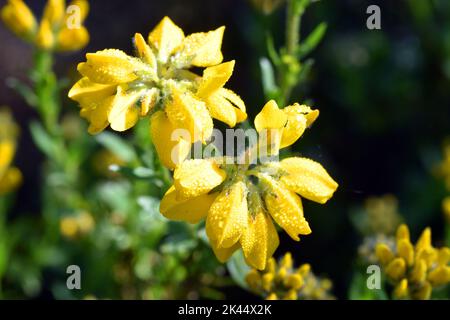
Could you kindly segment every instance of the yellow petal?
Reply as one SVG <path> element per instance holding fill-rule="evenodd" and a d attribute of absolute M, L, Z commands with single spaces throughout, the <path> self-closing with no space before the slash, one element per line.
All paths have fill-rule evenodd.
<path fill-rule="evenodd" d="M 10 168 L 8 168 L 0 177 L 0 195 L 8 193 L 14 191 L 22 182 L 22 174 L 20 170 L 14 167 Z"/>
<path fill-rule="evenodd" d="M 44 9 L 43 20 L 48 20 L 51 25 L 52 28 L 56 28 L 60 27 L 63 22 L 63 19 L 65 15 L 65 0 L 47 0 L 47 3 Z"/>
<path fill-rule="evenodd" d="M 87 106 L 98 101 L 115 94 L 117 89 L 117 85 L 107 85 L 95 83 L 90 80 L 86 77 L 84 77 L 74 84 L 74 86 L 70 90 L 68 94 L 69 98 L 78 102 L 83 105 Z"/>
<path fill-rule="evenodd" d="M 81 26 L 82 27 L 72 29 L 64 28 L 60 30 L 57 36 L 57 43 L 56 47 L 58 51 L 75 51 L 80 49 L 84 47 L 88 44 L 89 40 L 89 33 L 85 27 Z"/>
<path fill-rule="evenodd" d="M 448 284 L 450 281 L 450 266 L 446 266 L 442 265 L 437 267 L 428 274 L 428 279 L 430 282 L 432 286 L 442 286 Z"/>
<path fill-rule="evenodd" d="M 383 243 L 379 243 L 376 247 L 376 255 L 379 260 L 382 263 L 380 264 L 387 265 L 394 257 L 394 255 L 391 250 L 387 245 Z"/>
<path fill-rule="evenodd" d="M 211 95 L 219 89 L 222 88 L 232 75 L 235 63 L 234 59 L 233 61 L 226 62 L 218 65 L 206 68 L 203 72 L 203 76 L 198 88 L 197 93 L 197 97 L 205 98 Z"/>
<path fill-rule="evenodd" d="M 287 186 L 291 190 L 310 200 L 320 203 L 325 203 L 332 197 L 338 186 L 338 184 L 334 181 L 323 167 L 318 163 L 310 159 L 297 157 L 285 158 L 280 162 L 280 166 L 283 171 L 287 173 L 281 177 L 281 182 Z"/>
<path fill-rule="evenodd" d="M 138 54 L 141 59 L 148 64 L 149 64 L 154 73 L 156 74 L 157 63 L 156 58 L 152 50 L 148 44 L 145 41 L 143 37 L 140 33 L 136 33 L 134 39 L 134 44 L 136 48 Z"/>
<path fill-rule="evenodd" d="M 412 266 L 414 262 L 414 249 L 411 243 L 406 239 L 402 239 L 398 241 L 397 242 L 397 253 L 399 257 L 403 258 L 406 262 L 408 266 Z"/>
<path fill-rule="evenodd" d="M 240 241 L 246 262 L 253 267 L 260 270 L 265 270 L 267 260 L 272 256 L 279 244 L 279 237 L 271 219 L 265 211 L 261 204 L 254 204 L 254 207 L 250 206 L 248 217 L 248 226 L 243 232 Z"/>
<path fill-rule="evenodd" d="M 437 252 L 434 248 L 430 247 L 426 248 L 422 248 L 418 250 L 416 250 L 416 260 L 424 260 L 426 263 L 428 268 L 429 268 L 436 262 L 437 256 Z"/>
<path fill-rule="evenodd" d="M 145 90 L 126 92 L 125 89 L 119 86 L 116 94 L 110 111 L 108 115 L 108 120 L 112 129 L 116 131 L 123 131 L 127 130 L 132 127 L 136 124 L 139 118 L 139 111 L 136 104 L 140 98 L 143 94 Z"/>
<path fill-rule="evenodd" d="M 280 148 L 284 148 L 289 146 L 296 142 L 300 138 L 304 132 L 307 126 L 307 119 L 303 112 L 303 110 L 300 105 L 296 104 L 287 107 L 282 110 L 287 116 L 287 122 L 283 130 L 282 135 L 281 141 Z"/>
<path fill-rule="evenodd" d="M 129 82 L 137 79 L 137 72 L 142 71 L 147 69 L 146 65 L 138 59 L 129 56 L 121 50 L 113 49 L 106 49 L 101 51 L 97 51 L 96 53 L 89 53 L 86 55 L 87 61 L 78 65 L 78 70 L 83 76 L 87 77 L 93 82 L 105 84 L 116 84 Z"/>
<path fill-rule="evenodd" d="M 55 43 L 55 41 L 52 29 L 49 21 L 45 19 L 43 19 L 40 24 L 38 32 L 36 38 L 36 45 L 43 49 L 49 49 L 53 47 Z"/>
<path fill-rule="evenodd" d="M 246 274 L 245 280 L 248 285 L 253 291 L 257 291 L 259 288 L 261 284 L 261 276 L 259 272 L 257 270 L 253 269 Z"/>
<path fill-rule="evenodd" d="M 403 299 L 408 297 L 408 280 L 406 279 L 402 279 L 396 286 L 394 289 L 393 294 L 393 296 L 397 299 Z"/>
<path fill-rule="evenodd" d="M 395 280 L 399 280 L 404 277 L 406 269 L 406 264 L 404 259 L 400 258 L 395 258 L 387 265 L 386 269 L 386 273 L 391 279 Z"/>
<path fill-rule="evenodd" d="M 96 134 L 104 130 L 109 124 L 108 119 L 108 115 L 111 109 L 114 100 L 114 96 L 110 96 L 102 100 L 100 100 L 96 103 L 91 105 L 87 108 L 81 108 L 80 114 L 82 117 L 87 119 L 90 123 L 88 130 L 89 134 Z"/>
<path fill-rule="evenodd" d="M 221 263 L 225 263 L 233 254 L 238 248 L 239 250 L 239 244 L 237 243 L 232 246 L 228 248 L 218 247 L 217 242 L 214 240 L 210 240 L 211 246 L 215 255 L 217 258 Z"/>
<path fill-rule="evenodd" d="M 163 63 L 167 62 L 169 57 L 182 43 L 184 39 L 184 34 L 183 30 L 176 25 L 171 19 L 166 16 L 160 22 L 151 32 L 148 37 L 149 43 L 153 45 L 157 49 L 158 53 L 158 57 Z"/>
<path fill-rule="evenodd" d="M 171 91 L 171 96 L 166 103 L 165 108 L 166 113 L 169 119 L 176 127 L 188 130 L 191 136 L 191 142 L 201 141 L 204 142 L 212 135 L 213 125 L 212 119 L 204 103 L 196 98 L 189 92 L 180 90 L 176 86 L 172 86 Z"/>
<path fill-rule="evenodd" d="M 159 89 L 155 88 L 151 88 L 151 89 L 145 91 L 145 94 L 141 97 L 140 104 L 140 114 L 142 117 L 148 114 L 155 106 L 159 98 L 160 93 Z"/>
<path fill-rule="evenodd" d="M 273 300 L 278 300 L 278 296 L 274 293 L 270 293 L 265 299 L 266 300 L 270 300 L 268 301 Z"/>
<path fill-rule="evenodd" d="M 206 232 L 211 242 L 215 242 L 217 244 L 217 248 L 227 248 L 231 247 L 238 242 L 243 232 L 247 228 L 248 218 L 247 198 L 246 200 L 247 192 L 244 182 L 236 182 L 231 186 L 223 190 L 213 203 L 209 211 L 206 222 Z"/>
<path fill-rule="evenodd" d="M 185 221 L 191 223 L 197 223 L 204 218 L 205 218 L 211 205 L 216 197 L 217 197 L 217 193 L 200 195 L 198 197 L 187 200 L 181 201 L 177 199 L 176 195 L 176 191 L 173 185 L 166 193 L 162 199 L 160 205 L 160 212 L 167 218 L 171 220 L 180 221 Z"/>
<path fill-rule="evenodd" d="M 213 160 L 199 159 L 193 159 L 191 160 L 187 160 L 181 163 L 175 168 L 174 175 L 174 183 L 179 199 L 189 199 L 207 193 L 224 181 L 226 177 L 226 172 L 220 168 Z"/>
<path fill-rule="evenodd" d="M 151 137 L 161 163 L 166 167 L 170 169 L 174 169 L 176 165 L 182 162 L 189 154 L 191 147 L 191 143 L 187 140 L 180 136 L 175 139 L 171 139 L 176 129 L 169 120 L 163 111 L 158 111 L 151 116 Z"/>
<path fill-rule="evenodd" d="M 298 298 L 297 291 L 295 290 L 289 290 L 283 298 L 283 300 L 297 300 Z"/>
<path fill-rule="evenodd" d="M 273 273 L 265 273 L 262 277 L 262 285 L 263 289 L 267 292 L 269 292 L 271 291 L 274 284 L 274 281 L 275 277 Z"/>
<path fill-rule="evenodd" d="M 220 88 L 219 91 L 222 97 L 226 99 L 233 104 L 236 108 L 235 107 L 236 117 L 236 121 L 239 123 L 245 121 L 247 118 L 245 103 L 243 101 L 237 94 L 230 90 L 225 88 Z"/>
<path fill-rule="evenodd" d="M 255 118 L 254 122 L 256 130 L 260 132 L 264 129 L 277 129 L 281 130 L 286 125 L 288 118 L 286 114 L 281 110 L 278 107 L 274 100 L 270 100 L 270 101 L 266 103 L 262 110 L 260 112 Z"/>
<path fill-rule="evenodd" d="M 190 65 L 200 67 L 206 67 L 216 65 L 222 62 L 223 58 L 221 51 L 222 40 L 225 27 L 221 27 L 215 30 L 205 33 L 195 33 L 188 36 L 184 39 L 181 51 L 177 62 L 180 66 L 184 66 L 186 67 Z"/>
<path fill-rule="evenodd" d="M 287 268 L 285 269 L 289 269 L 293 268 L 293 261 L 292 254 L 289 252 L 287 252 L 282 258 L 280 262 L 280 267 Z"/>
<path fill-rule="evenodd" d="M 219 93 L 221 92 L 217 92 L 205 98 L 206 105 L 209 111 L 211 117 L 225 123 L 231 127 L 235 126 L 237 121 L 237 117 L 236 108 L 225 98 Z"/>
<path fill-rule="evenodd" d="M 21 37 L 28 38 L 35 32 L 37 24 L 35 18 L 33 14 L 27 5 L 21 0 L 9 0 L 7 4 L 1 9 L 1 18 L 6 26 L 13 32 L 17 35 Z"/>
<path fill-rule="evenodd" d="M 303 215 L 303 209 L 300 197 L 299 197 L 294 193 L 284 188 L 272 178 L 266 175 L 260 175 L 259 178 L 264 188 L 264 198 L 267 209 L 277 224 L 287 232 L 292 239 L 299 241 L 299 234 L 306 235 L 311 233 L 309 226 Z"/>

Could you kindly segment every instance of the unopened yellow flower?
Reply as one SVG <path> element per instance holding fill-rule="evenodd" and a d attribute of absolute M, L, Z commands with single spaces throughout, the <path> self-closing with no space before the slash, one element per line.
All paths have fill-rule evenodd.
<path fill-rule="evenodd" d="M 291 157 L 278 162 L 274 161 L 253 165 L 249 162 L 236 162 L 228 163 L 216 158 L 187 160 L 176 166 L 174 173 L 174 184 L 165 195 L 160 206 L 161 213 L 169 219 L 196 222 L 206 216 L 206 233 L 217 258 L 222 262 L 226 261 L 236 249 L 242 248 L 246 262 L 251 266 L 260 270 L 266 268 L 266 263 L 279 245 L 278 235 L 273 220 L 295 240 L 299 242 L 299 235 L 311 234 L 310 226 L 304 217 L 301 196 L 319 203 L 324 203 L 331 198 L 338 185 L 320 164 L 309 159 L 298 157 Z M 307 126 L 312 114 L 319 113 L 305 106 L 300 109 L 295 106 L 286 108 L 289 114 L 289 122 L 280 122 L 272 126 L 271 118 L 275 122 L 279 120 L 263 109 L 266 124 L 276 130 L 281 130 L 280 139 L 284 141 L 281 145 L 286 146 L 294 142 L 293 136 L 299 137 L 294 131 L 303 126 Z M 251 160 L 248 149 L 243 155 L 238 155 L 236 160 Z M 257 118 L 261 119 L 261 113 Z"/>
<path fill-rule="evenodd" d="M 95 225 L 95 222 L 91 214 L 87 212 L 82 212 L 75 215 L 63 217 L 60 221 L 60 231 L 63 236 L 67 238 L 75 238 L 75 237 L 87 234 L 92 231 Z"/>
<path fill-rule="evenodd" d="M 16 152 L 16 144 L 18 133 L 18 127 L 11 115 L 7 110 L 0 110 L 0 196 L 13 191 L 22 183 L 22 175 L 19 169 L 11 165 Z"/>
<path fill-rule="evenodd" d="M 432 246 L 431 239 L 431 229 L 426 228 L 422 233 L 415 245 L 411 244 L 409 230 L 406 225 L 401 225 L 397 230 L 396 239 L 396 243 L 394 247 L 381 243 L 376 246 L 376 254 L 383 267 L 385 272 L 389 279 L 394 284 L 393 296 L 398 299 L 430 299 L 433 288 L 447 285 L 450 281 L 450 249 L 446 247 L 438 249 Z"/>
<path fill-rule="evenodd" d="M 150 115 L 151 135 L 161 162 L 166 166 L 173 169 L 178 162 L 186 158 L 192 142 L 200 141 L 205 142 L 212 134 L 214 118 L 226 123 L 231 127 L 246 119 L 245 105 L 238 95 L 224 87 L 234 69 L 234 61 L 222 63 L 223 58 L 221 48 L 224 27 L 205 33 L 196 33 L 186 36 L 183 31 L 166 16 L 150 33 L 146 41 L 142 35 L 138 33 L 133 37 L 137 57 L 132 57 L 120 50 L 110 49 L 86 54 L 87 61 L 79 64 L 77 69 L 84 77 L 73 86 L 69 93 L 70 98 L 80 103 L 81 113 L 90 123 L 89 131 L 92 135 L 100 132 L 110 125 L 113 130 L 123 131 L 133 127 L 140 118 Z M 192 71 L 193 66 L 205 68 L 201 76 Z M 176 134 L 175 129 L 183 129 L 184 134 Z"/>
<path fill-rule="evenodd" d="M 89 34 L 86 28 L 82 25 L 89 11 L 89 4 L 87 0 L 73 0 L 66 9 L 66 0 L 48 0 L 41 20 L 38 27 L 38 25 L 32 12 L 22 0 L 9 0 L 7 5 L 3 7 L 1 13 L 2 19 L 7 27 L 20 37 L 35 44 L 39 48 L 46 50 L 65 51 L 74 51 L 85 47 L 89 40 Z"/>
<path fill-rule="evenodd" d="M 21 0 L 8 0 L 8 2 L 1 10 L 1 18 L 6 26 L 13 32 L 18 36 L 26 39 L 30 39 L 35 32 L 37 27 L 37 23 L 33 14 L 26 4 Z"/>
<path fill-rule="evenodd" d="M 315 300 L 334 299 L 330 292 L 332 285 L 331 281 L 327 279 L 321 279 L 314 275 L 309 264 L 304 264 L 295 270 L 291 254 L 288 252 L 277 263 L 275 259 L 271 258 L 265 269 L 261 271 L 254 269 L 249 271 L 245 278 L 247 284 L 250 290 L 268 300 L 276 300 L 280 299 L 287 300 L 295 300 L 299 299 L 308 300 Z"/>

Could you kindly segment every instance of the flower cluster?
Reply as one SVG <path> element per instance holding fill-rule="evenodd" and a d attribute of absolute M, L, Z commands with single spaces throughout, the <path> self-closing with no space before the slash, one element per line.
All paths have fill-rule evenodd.
<path fill-rule="evenodd" d="M 288 233 L 292 239 L 299 241 L 299 235 L 306 235 L 312 232 L 304 216 L 301 197 L 323 204 L 332 197 L 338 185 L 320 164 L 310 159 L 299 157 L 292 157 L 279 161 L 252 164 L 253 157 L 249 155 L 250 148 L 237 158 L 241 159 L 231 163 L 216 158 L 187 160 L 176 166 L 174 173 L 174 183 L 161 200 L 160 211 L 166 217 L 173 220 L 180 220 L 195 223 L 206 217 L 206 232 L 217 258 L 222 262 L 226 261 L 237 249 L 242 248 L 246 262 L 252 267 L 263 270 L 279 244 L 278 235 L 273 220 Z M 318 115 L 318 111 L 303 105 L 295 104 L 280 110 L 274 101 L 269 101 L 255 119 L 255 126 L 260 135 L 259 145 L 269 143 L 272 154 L 277 154 L 279 149 L 293 144 L 302 134 L 307 126 L 311 125 Z M 272 131 L 270 135 L 264 134 L 268 130 Z M 266 139 L 260 137 L 272 137 Z"/>
<path fill-rule="evenodd" d="M 422 233 L 415 245 L 411 244 L 409 230 L 407 226 L 403 224 L 397 229 L 395 246 L 391 246 L 385 243 L 381 243 L 376 246 L 376 254 L 383 267 L 385 273 L 394 286 L 393 296 L 398 299 L 430 299 L 433 288 L 444 286 L 450 282 L 450 249 L 446 247 L 438 249 L 433 247 L 431 241 L 431 230 L 427 227 Z"/>
<path fill-rule="evenodd" d="M 288 300 L 295 300 L 299 299 L 308 300 L 327 300 L 335 298 L 331 294 L 332 282 L 328 279 L 323 279 L 314 275 L 309 264 L 304 264 L 295 270 L 292 257 L 290 253 L 286 253 L 280 260 L 278 264 L 273 257 L 269 260 L 266 268 L 262 271 L 252 269 L 246 276 L 246 281 L 251 291 L 263 297 L 268 300 L 275 300 L 279 299 Z"/>
<path fill-rule="evenodd" d="M 366 200 L 365 205 L 365 210 L 367 214 L 367 225 L 368 233 L 373 234 L 380 234 L 389 235 L 394 234 L 397 228 L 401 224 L 402 218 L 398 211 L 398 202 L 395 196 L 389 194 L 379 197 L 370 197 Z"/>
<path fill-rule="evenodd" d="M 19 131 L 18 127 L 12 118 L 11 114 L 6 110 L 0 110 L 0 196 L 15 190 L 20 184 L 22 180 L 22 174 L 18 168 L 11 166 L 12 161 L 16 152 L 16 144 Z"/>
<path fill-rule="evenodd" d="M 8 3 L 1 9 L 1 17 L 6 26 L 18 36 L 25 40 L 30 42 L 39 48 L 44 50 L 67 51 L 74 51 L 83 48 L 89 42 L 89 34 L 86 28 L 82 25 L 89 11 L 89 4 L 87 0 L 73 0 L 67 8 L 64 0 L 48 0 L 43 14 L 39 26 L 32 12 L 22 0 L 8 0 Z"/>
<path fill-rule="evenodd" d="M 90 122 L 89 133 L 97 134 L 109 126 L 116 131 L 124 131 L 134 126 L 140 118 L 151 115 L 151 136 L 162 164 L 172 169 L 179 162 L 185 159 L 189 153 L 192 143 L 199 141 L 204 142 L 211 136 L 213 128 L 212 117 L 233 127 L 247 118 L 244 102 L 232 91 L 224 88 L 234 69 L 234 61 L 224 62 L 221 50 L 224 27 L 205 33 L 196 33 L 186 36 L 183 31 L 166 16 L 148 35 L 147 42 L 139 32 L 133 37 L 137 57 L 131 57 L 121 50 L 109 49 L 86 54 L 87 61 L 79 64 L 77 69 L 84 77 L 75 84 L 68 94 L 70 98 L 80 103 L 82 116 Z M 172 139 L 175 129 L 183 129 L 188 134 Z M 205 68 L 201 76 L 191 70 L 195 67 Z"/>

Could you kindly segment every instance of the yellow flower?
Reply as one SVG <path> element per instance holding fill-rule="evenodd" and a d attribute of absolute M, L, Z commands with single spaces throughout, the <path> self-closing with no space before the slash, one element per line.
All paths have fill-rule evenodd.
<path fill-rule="evenodd" d="M 402 220 L 401 216 L 398 211 L 398 201 L 395 196 L 389 194 L 378 197 L 370 197 L 366 199 L 364 206 L 366 215 L 364 218 L 364 224 L 360 227 L 365 234 L 376 234 L 393 235 Z"/>
<path fill-rule="evenodd" d="M 446 285 L 450 282 L 450 249 L 446 247 L 438 249 L 433 247 L 431 243 L 431 229 L 426 228 L 422 233 L 415 245 L 411 244 L 409 230 L 406 225 L 400 225 L 397 230 L 396 239 L 396 243 L 393 248 L 383 243 L 379 243 L 376 248 L 376 254 L 388 278 L 394 284 L 393 296 L 398 299 L 430 299 L 433 288 Z"/>
<path fill-rule="evenodd" d="M 1 15 L 2 19 L 7 27 L 20 37 L 35 44 L 39 48 L 46 50 L 63 51 L 76 51 L 86 46 L 89 41 L 89 34 L 86 28 L 82 25 L 89 11 L 89 4 L 87 0 L 73 0 L 66 9 L 65 0 L 48 0 L 44 10 L 43 16 L 38 26 L 35 18 L 32 12 L 22 0 L 9 0 L 7 5 L 2 8 Z"/>
<path fill-rule="evenodd" d="M 36 31 L 37 23 L 35 19 L 33 14 L 26 4 L 21 0 L 8 0 L 8 2 L 1 10 L 1 17 L 5 25 L 13 32 L 18 36 L 28 40 Z"/>
<path fill-rule="evenodd" d="M 124 131 L 134 126 L 139 119 L 151 114 L 151 136 L 162 164 L 172 169 L 188 155 L 191 144 L 198 141 L 204 142 L 211 136 L 213 128 L 212 118 L 222 121 L 232 127 L 247 118 L 245 105 L 238 95 L 224 87 L 234 69 L 234 61 L 222 63 L 223 58 L 221 48 L 224 27 L 205 33 L 196 33 L 186 36 L 183 31 L 166 16 L 149 34 L 147 42 L 139 32 L 133 38 L 137 57 L 132 57 L 120 50 L 108 49 L 85 55 L 88 61 L 78 64 L 78 70 L 84 77 L 74 85 L 69 93 L 69 97 L 81 105 L 81 115 L 90 122 L 89 133 L 95 134 L 103 130 L 109 125 L 115 131 Z M 194 66 L 205 68 L 201 76 L 191 70 Z M 176 129 L 183 129 L 183 134 L 177 135 Z M 172 152 L 175 147 L 177 152 Z"/>
<path fill-rule="evenodd" d="M 287 300 L 295 300 L 299 299 L 310 300 L 315 300 L 334 299 L 330 292 L 332 285 L 331 281 L 327 279 L 321 279 L 314 275 L 309 264 L 304 264 L 295 270 L 291 254 L 288 252 L 277 263 L 275 259 L 271 258 L 265 269 L 261 271 L 252 268 L 247 274 L 245 279 L 251 291 L 263 297 L 267 300 L 276 300 L 280 299 Z M 275 272 L 278 276 L 273 276 Z"/>
<path fill-rule="evenodd" d="M 301 196 L 319 203 L 324 203 L 331 198 L 337 187 L 337 183 L 332 179 L 321 165 L 309 159 L 297 157 L 284 159 L 280 162 L 272 161 L 266 163 L 252 164 L 248 155 L 252 148 L 237 156 L 231 164 L 218 158 L 187 160 L 176 166 L 174 173 L 174 184 L 165 195 L 161 203 L 160 212 L 170 219 L 198 222 L 202 217 L 206 217 L 206 233 L 217 258 L 222 262 L 226 261 L 236 249 L 242 248 L 246 262 L 254 268 L 262 270 L 279 245 L 278 235 L 273 220 L 290 235 L 292 239 L 299 241 L 299 235 L 306 235 L 311 233 L 308 223 L 304 217 Z M 308 126 L 312 114 L 319 114 L 305 106 L 299 108 L 295 106 L 286 108 L 289 114 L 289 122 L 277 123 L 278 119 L 265 110 L 257 118 L 262 119 L 267 126 L 281 131 L 280 139 L 288 140 L 292 143 L 294 133 L 300 125 Z M 174 211 L 178 206 L 182 206 L 182 210 Z M 276 123 L 279 127 L 274 126 L 271 119 Z M 240 159 L 249 161 L 241 163 Z M 296 110 L 296 114 L 291 110 Z"/>
<path fill-rule="evenodd" d="M 60 221 L 60 231 L 63 236 L 71 239 L 83 235 L 87 234 L 92 231 L 95 226 L 95 222 L 91 214 L 87 212 L 81 212 L 75 215 L 63 217 Z"/>
<path fill-rule="evenodd" d="M 18 127 L 14 122 L 10 113 L 6 110 L 0 110 L 0 196 L 13 191 L 22 183 L 22 175 L 19 169 L 11 166 L 12 161 L 16 152 L 16 142 L 18 134 Z"/>

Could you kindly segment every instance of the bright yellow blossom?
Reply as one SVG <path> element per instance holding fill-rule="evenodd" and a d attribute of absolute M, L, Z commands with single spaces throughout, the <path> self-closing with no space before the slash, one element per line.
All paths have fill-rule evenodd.
<path fill-rule="evenodd" d="M 18 134 L 18 127 L 14 122 L 10 113 L 5 110 L 0 110 L 0 196 L 15 190 L 19 186 L 22 181 L 22 175 L 19 169 L 11 166 L 12 161 L 16 152 L 16 142 Z"/>
<path fill-rule="evenodd" d="M 205 142 L 212 135 L 213 125 L 212 117 L 232 127 L 247 118 L 244 102 L 233 91 L 224 88 L 234 69 L 234 61 L 222 62 L 223 58 L 221 48 L 224 27 L 205 33 L 196 33 L 186 36 L 183 31 L 166 16 L 150 33 L 146 41 L 142 35 L 138 33 L 133 37 L 137 57 L 132 57 L 120 50 L 108 49 L 85 55 L 88 61 L 78 64 L 78 70 L 84 77 L 72 87 L 69 93 L 70 98 L 80 103 L 82 116 L 90 122 L 89 133 L 97 134 L 109 126 L 116 131 L 124 131 L 134 126 L 139 119 L 150 115 L 151 135 L 161 162 L 171 169 L 188 155 L 192 143 L 199 141 Z M 201 76 L 191 71 L 193 67 L 205 68 Z M 172 137 L 176 129 L 183 129 L 186 134 Z"/>
<path fill-rule="evenodd" d="M 217 258 L 222 262 L 226 261 L 236 249 L 242 248 L 245 259 L 250 266 L 262 270 L 278 246 L 279 240 L 273 220 L 289 234 L 292 239 L 299 241 L 299 235 L 311 234 L 310 226 L 304 217 L 301 196 L 319 203 L 324 203 L 331 198 L 338 185 L 320 164 L 307 158 L 295 157 L 285 159 L 280 162 L 272 161 L 266 163 L 250 164 L 249 149 L 243 155 L 238 155 L 237 159 L 249 161 L 242 163 L 228 163 L 216 158 L 187 160 L 176 166 L 174 173 L 174 184 L 165 195 L 161 203 L 160 212 L 169 219 L 196 222 L 206 217 L 206 233 Z M 280 146 L 285 147 L 295 142 L 295 138 L 299 138 L 298 128 L 303 128 L 301 132 L 314 121 L 318 113 L 305 106 L 294 105 L 280 110 L 272 100 L 255 119 L 257 130 L 266 127 L 279 131 Z M 278 117 L 272 113 L 283 114 Z"/>
<path fill-rule="evenodd" d="M 264 270 L 260 271 L 253 269 L 248 272 L 245 279 L 248 286 L 252 292 L 261 296 L 267 300 L 276 300 L 280 299 L 287 300 L 295 300 L 299 299 L 308 300 L 328 300 L 334 298 L 330 293 L 332 286 L 331 280 L 325 279 L 321 279 L 314 275 L 309 264 L 304 264 L 295 270 L 291 254 L 288 251 L 277 264 L 274 258 L 270 258 L 269 262 Z"/>
<path fill-rule="evenodd" d="M 411 244 L 409 231 L 407 225 L 402 225 L 397 229 L 396 242 L 394 246 L 383 243 L 379 243 L 376 247 L 376 254 L 388 278 L 394 286 L 393 296 L 398 299 L 430 299 L 433 288 L 443 286 L 450 282 L 450 249 L 446 247 L 438 249 L 432 246 L 431 241 L 431 230 L 428 228 L 424 230 L 415 245 Z"/>
<path fill-rule="evenodd" d="M 43 16 L 38 26 L 38 24 L 33 14 L 26 4 L 21 0 L 8 0 L 8 3 L 1 9 L 1 17 L 6 26 L 17 35 L 27 41 L 31 42 L 39 48 L 44 50 L 67 51 L 75 51 L 85 47 L 89 40 L 89 34 L 86 28 L 82 25 L 89 11 L 89 4 L 87 0 L 73 0 L 66 9 L 66 4 L 65 0 L 48 0 L 44 10 Z"/>

